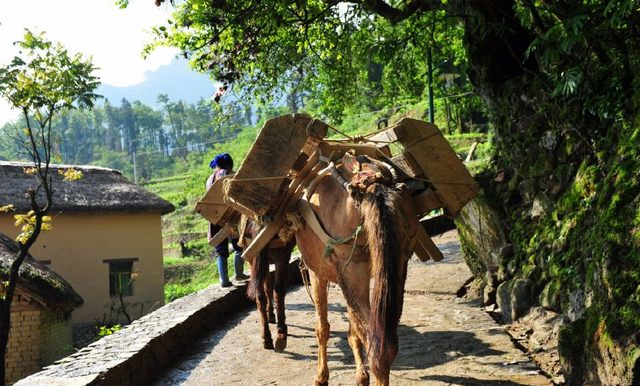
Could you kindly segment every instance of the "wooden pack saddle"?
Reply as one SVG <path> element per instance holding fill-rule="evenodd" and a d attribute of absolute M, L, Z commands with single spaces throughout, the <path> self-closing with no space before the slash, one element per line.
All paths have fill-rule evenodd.
<path fill-rule="evenodd" d="M 196 205 L 196 211 L 210 222 L 224 226 L 211 242 L 214 246 L 228 236 L 231 228 L 228 223 L 229 218 L 242 214 L 265 226 L 245 249 L 243 256 L 250 261 L 271 241 L 286 224 L 288 213 L 297 212 L 322 240 L 326 237 L 314 214 L 301 202 L 304 192 L 329 163 L 342 162 L 346 155 L 358 156 L 363 155 L 390 165 L 390 169 L 400 170 L 410 186 L 416 210 L 419 216 L 441 207 L 447 217 L 454 218 L 461 208 L 478 193 L 477 184 L 437 127 L 432 124 L 406 117 L 392 127 L 361 137 L 335 140 L 325 138 L 329 129 L 328 125 L 305 114 L 283 115 L 267 121 L 260 131 L 244 161 L 236 173 L 216 181 Z M 439 262 L 442 255 L 422 226 L 418 226 L 417 240 L 415 253 L 422 261 L 431 258 Z"/>

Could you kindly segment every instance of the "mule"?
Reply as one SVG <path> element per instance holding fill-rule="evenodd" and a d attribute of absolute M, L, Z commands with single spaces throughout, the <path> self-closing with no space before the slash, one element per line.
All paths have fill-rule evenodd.
<path fill-rule="evenodd" d="M 397 329 L 402 311 L 404 290 L 408 261 L 414 249 L 414 238 L 417 221 L 409 191 L 394 181 L 395 177 L 388 166 L 380 166 L 380 161 L 359 159 L 368 162 L 375 172 L 363 176 L 360 167 L 351 170 L 343 164 L 331 170 L 334 177 L 323 175 L 310 186 L 305 198 L 325 231 L 335 241 L 327 245 L 308 224 L 296 232 L 296 241 L 305 265 L 309 268 L 313 299 L 316 307 L 317 320 L 315 330 L 319 348 L 315 382 L 316 386 L 328 385 L 327 344 L 330 328 L 327 318 L 327 286 L 329 282 L 338 283 L 347 302 L 349 324 L 348 341 L 354 353 L 356 368 L 356 383 L 360 386 L 368 386 L 370 381 L 367 363 L 374 378 L 376 386 L 388 385 L 391 365 L 397 355 L 398 345 Z M 346 188 L 348 180 L 350 192 Z"/>
<path fill-rule="evenodd" d="M 251 263 L 250 279 L 247 289 L 247 294 L 251 299 L 256 301 L 256 305 L 261 317 L 263 346 L 266 349 L 274 349 L 281 352 L 286 348 L 288 332 L 285 314 L 285 296 L 288 283 L 290 258 L 296 241 L 292 238 L 288 243 L 276 238 L 258 254 Z M 245 237 L 253 238 L 259 233 L 259 227 L 251 220 L 247 220 L 247 225 L 244 233 Z M 277 323 L 277 332 L 275 346 L 268 323 Z M 270 273 L 269 264 L 275 264 L 275 271 L 273 277 Z M 274 313 L 274 290 L 275 292 L 275 311 Z"/>

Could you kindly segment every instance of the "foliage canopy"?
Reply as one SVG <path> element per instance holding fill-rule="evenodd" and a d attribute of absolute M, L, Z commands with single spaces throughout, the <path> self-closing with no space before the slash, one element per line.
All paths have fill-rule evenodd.
<path fill-rule="evenodd" d="M 440 2 L 414 1 L 402 9 L 393 7 L 382 1 L 358 1 L 344 2 L 320 0 L 267 2 L 255 0 L 210 2 L 198 0 L 178 1 L 172 18 L 167 25 L 155 27 L 156 40 L 148 49 L 161 45 L 175 46 L 181 50 L 195 68 L 226 84 L 236 84 L 236 89 L 262 99 L 269 95 L 276 98 L 283 93 L 291 93 L 302 99 L 297 105 L 310 101 L 307 107 L 332 118 L 340 118 L 346 113 L 417 101 L 424 97 L 427 78 L 426 58 L 428 49 L 434 49 L 436 71 L 445 72 L 453 65 L 464 69 L 465 63 L 462 45 L 462 24 L 440 9 L 426 16 L 425 11 L 443 8 Z"/>

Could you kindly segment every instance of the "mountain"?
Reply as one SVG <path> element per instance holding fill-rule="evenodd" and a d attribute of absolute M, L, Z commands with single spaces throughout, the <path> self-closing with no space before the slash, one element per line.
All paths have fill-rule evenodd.
<path fill-rule="evenodd" d="M 188 103 L 194 103 L 203 98 L 210 98 L 217 88 L 213 82 L 205 75 L 190 70 L 184 60 L 174 59 L 169 65 L 161 66 L 157 70 L 145 72 L 145 81 L 136 85 L 124 87 L 117 87 L 103 84 L 97 89 L 96 93 L 109 100 L 112 105 L 119 105 L 121 100 L 125 98 L 131 102 L 137 100 L 149 106 L 156 106 L 156 99 L 159 94 L 167 94 L 171 101 L 183 100 Z"/>

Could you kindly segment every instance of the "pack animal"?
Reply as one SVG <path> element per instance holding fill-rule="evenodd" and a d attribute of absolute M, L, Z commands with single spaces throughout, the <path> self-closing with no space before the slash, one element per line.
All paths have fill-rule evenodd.
<path fill-rule="evenodd" d="M 348 341 L 354 353 L 356 368 L 356 381 L 359 386 L 369 385 L 368 364 L 377 386 L 388 385 L 391 365 L 397 355 L 398 345 L 397 329 L 402 311 L 404 289 L 408 261 L 414 248 L 416 223 L 410 192 L 395 184 L 393 176 L 389 169 L 378 161 L 362 159 L 357 168 L 350 168 L 343 163 L 337 167 L 330 166 L 309 188 L 301 203 L 310 206 L 322 226 L 334 241 L 327 246 L 309 224 L 296 232 L 296 241 L 306 265 L 310 271 L 310 279 L 317 317 L 316 332 L 319 348 L 315 386 L 328 385 L 327 345 L 330 327 L 327 318 L 327 286 L 330 281 L 340 285 L 348 306 L 349 329 Z M 370 164 L 369 172 L 363 171 L 361 165 Z"/>
<path fill-rule="evenodd" d="M 263 345 L 265 349 L 274 349 L 281 352 L 286 348 L 288 332 L 285 314 L 285 298 L 288 281 L 290 257 L 296 242 L 293 238 L 286 243 L 276 237 L 268 246 L 261 251 L 251 263 L 251 277 L 247 289 L 247 296 L 255 301 L 261 318 Z M 244 237 L 253 238 L 259 233 L 259 226 L 252 220 L 246 218 L 247 223 L 244 232 Z M 277 331 L 275 347 L 270 329 L 269 323 L 277 323 Z M 270 273 L 269 265 L 275 264 L 275 271 L 273 277 Z M 274 291 L 275 293 L 275 313 L 274 310 Z"/>

